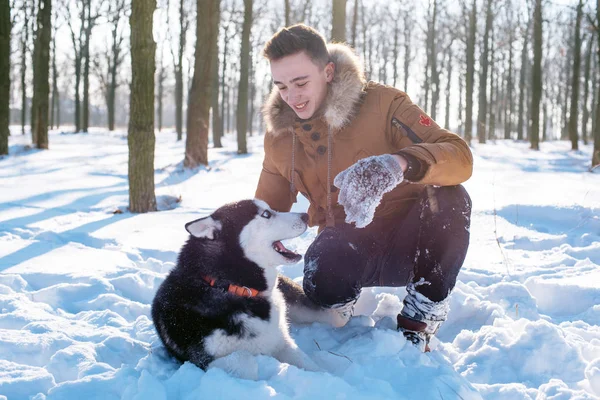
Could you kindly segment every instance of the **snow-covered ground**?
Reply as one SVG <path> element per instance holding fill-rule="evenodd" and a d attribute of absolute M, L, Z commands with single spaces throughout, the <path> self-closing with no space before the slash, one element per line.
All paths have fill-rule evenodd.
<path fill-rule="evenodd" d="M 251 155 L 237 156 L 235 143 L 227 139 L 225 149 L 210 149 L 210 169 L 182 171 L 183 143 L 176 143 L 174 133 L 157 134 L 155 169 L 156 194 L 161 212 L 138 215 L 127 213 L 127 142 L 125 134 L 100 131 L 78 135 L 51 132 L 49 152 L 28 149 L 29 138 L 16 133 L 10 137 L 10 156 L 0 159 L 0 399 L 168 399 L 225 398 L 453 399 L 594 399 L 600 397 L 600 175 L 587 172 L 591 147 L 573 153 L 566 142 L 542 143 L 542 152 L 529 151 L 526 143 L 502 142 L 474 146 L 475 174 L 466 184 L 474 203 L 470 249 L 452 297 L 449 319 L 439 332 L 435 351 L 422 355 L 395 330 L 394 320 L 405 292 L 403 288 L 365 288 L 357 307 L 357 314 L 345 328 L 335 329 L 322 325 L 292 326 L 292 333 L 301 348 L 327 372 L 306 372 L 264 356 L 255 357 L 260 377 L 254 382 L 235 378 L 214 367 L 205 372 L 188 363 L 181 366 L 168 357 L 159 342 L 150 318 L 150 303 L 187 236 L 183 224 L 207 214 L 224 203 L 253 196 L 262 160 L 262 138 L 250 139 Z M 313 228 L 288 246 L 303 253 L 317 232 Z M 301 280 L 302 262 L 283 268 L 282 273 Z M 308 205 L 300 199 L 294 208 L 301 211 Z"/>

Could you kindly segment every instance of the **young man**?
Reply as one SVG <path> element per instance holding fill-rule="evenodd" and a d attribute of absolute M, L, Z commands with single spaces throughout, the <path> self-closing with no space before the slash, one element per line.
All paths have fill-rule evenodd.
<path fill-rule="evenodd" d="M 264 108 L 268 131 L 265 136 L 265 159 L 255 195 L 279 211 L 289 211 L 299 192 L 309 200 L 309 225 L 319 227 L 319 234 L 305 254 L 304 289 L 310 299 L 322 307 L 334 307 L 348 319 L 363 286 L 407 286 L 407 294 L 402 312 L 397 317 L 398 327 L 410 341 L 423 350 L 447 316 L 449 291 L 453 288 L 468 247 L 471 204 L 469 196 L 460 184 L 471 176 L 473 160 L 469 147 L 460 137 L 440 127 L 409 99 L 405 93 L 394 88 L 366 81 L 361 64 L 352 49 L 342 44 L 326 44 L 322 36 L 312 28 L 300 24 L 279 30 L 264 47 L 264 55 L 269 61 L 275 86 Z"/>

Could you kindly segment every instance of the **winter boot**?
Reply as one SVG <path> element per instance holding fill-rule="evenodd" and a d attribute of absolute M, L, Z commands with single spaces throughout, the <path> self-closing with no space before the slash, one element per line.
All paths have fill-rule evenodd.
<path fill-rule="evenodd" d="M 446 320 L 449 309 L 449 303 L 447 298 L 439 302 L 433 302 L 423 295 L 416 291 L 416 285 L 412 283 L 406 287 L 408 293 L 404 300 L 404 306 L 401 312 L 397 317 L 397 321 L 398 325 L 397 329 L 403 333 L 406 339 L 412 343 L 423 352 L 430 352 L 429 343 L 431 336 L 435 335 L 441 324 Z"/>

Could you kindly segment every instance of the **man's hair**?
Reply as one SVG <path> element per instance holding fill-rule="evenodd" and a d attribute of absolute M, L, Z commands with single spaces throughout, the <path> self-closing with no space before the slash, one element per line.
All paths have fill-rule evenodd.
<path fill-rule="evenodd" d="M 285 27 L 276 32 L 270 40 L 266 44 L 263 50 L 263 56 L 270 61 L 278 60 L 286 56 L 295 54 L 304 51 L 311 59 L 316 64 L 323 68 L 330 60 L 330 58 L 324 37 L 315 29 L 303 24 L 297 24 L 289 27 Z"/>

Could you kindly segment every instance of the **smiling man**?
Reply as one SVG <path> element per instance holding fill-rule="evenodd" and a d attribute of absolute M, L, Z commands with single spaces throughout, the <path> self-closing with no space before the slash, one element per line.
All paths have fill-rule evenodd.
<path fill-rule="evenodd" d="M 306 252 L 303 284 L 306 295 L 316 304 L 325 308 L 334 308 L 347 319 L 351 316 L 362 287 L 379 286 L 406 286 L 407 291 L 402 312 L 397 316 L 398 328 L 417 347 L 426 351 L 431 337 L 448 316 L 448 294 L 454 286 L 468 248 L 471 201 L 461 184 L 471 176 L 473 160 L 469 147 L 460 137 L 440 127 L 400 90 L 373 82 L 367 82 L 360 62 L 352 49 L 344 44 L 326 44 L 322 36 L 312 28 L 300 24 L 279 30 L 267 43 L 263 53 L 270 63 L 274 87 L 264 109 L 267 130 L 264 143 L 265 156 L 256 195 L 277 211 L 289 211 L 299 192 L 309 200 L 309 225 L 319 227 L 319 234 Z"/>

